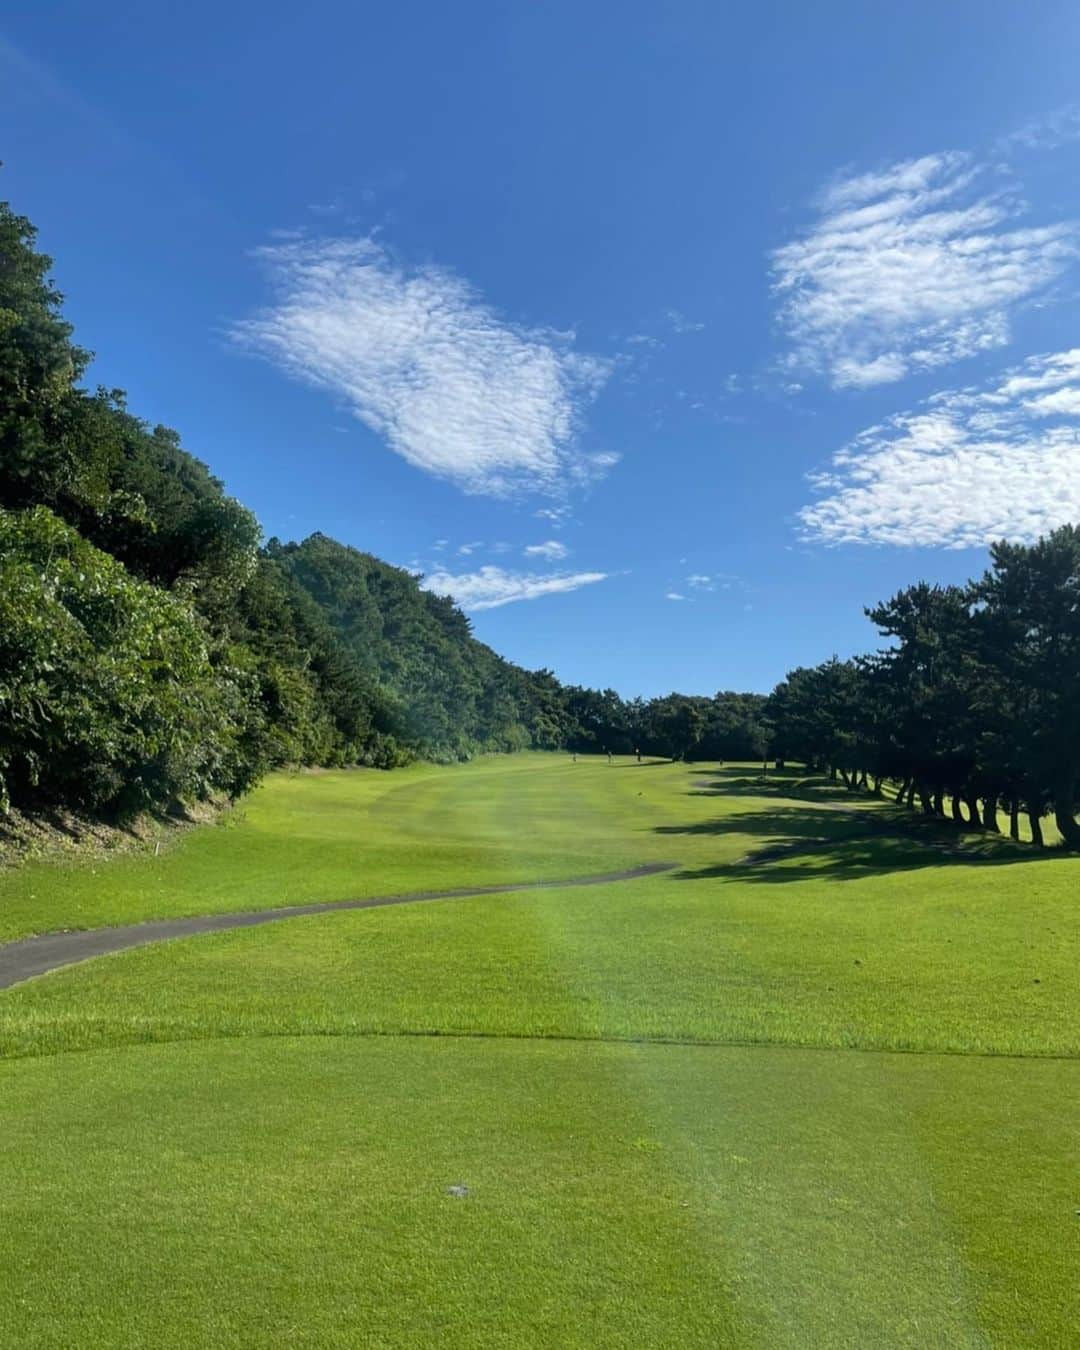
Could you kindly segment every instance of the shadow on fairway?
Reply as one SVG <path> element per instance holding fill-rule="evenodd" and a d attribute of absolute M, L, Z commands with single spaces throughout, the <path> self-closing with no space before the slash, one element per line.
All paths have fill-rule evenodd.
<path fill-rule="evenodd" d="M 850 791 L 841 783 L 822 777 L 773 770 L 765 777 L 742 766 L 730 769 L 698 769 L 690 774 L 692 785 L 687 795 L 717 797 L 750 797 L 765 798 L 774 797 L 822 802 L 829 801 L 853 806 L 878 800 L 865 791 Z"/>
<path fill-rule="evenodd" d="M 815 839 L 826 841 L 863 832 L 877 823 L 878 812 L 838 812 L 821 806 L 778 803 L 774 806 L 767 806 L 760 810 L 747 810 L 706 820 L 674 825 L 658 825 L 653 828 L 655 833 L 678 835 L 758 835 L 771 837 L 777 841 Z"/>
<path fill-rule="evenodd" d="M 888 872 L 956 864 L 998 866 L 1061 856 L 1055 849 L 1039 852 L 999 837 L 969 834 L 945 820 L 924 818 L 890 805 L 847 813 L 809 802 L 806 807 L 779 806 L 677 826 L 656 826 L 655 833 L 667 835 L 757 835 L 768 841 L 736 861 L 698 869 L 684 869 L 673 876 L 677 880 L 713 878 L 772 884 L 812 879 L 851 880 Z"/>

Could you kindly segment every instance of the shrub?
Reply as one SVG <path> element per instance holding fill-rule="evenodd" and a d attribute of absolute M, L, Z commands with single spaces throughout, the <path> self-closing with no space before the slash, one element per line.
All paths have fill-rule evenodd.
<path fill-rule="evenodd" d="M 204 798 L 216 790 L 238 791 L 236 756 L 230 754 L 247 706 L 242 683 L 211 665 L 203 630 L 187 601 L 132 577 L 118 561 L 94 547 L 44 506 L 25 511 L 0 510 L 0 805 L 52 802 L 123 811 L 164 806 L 175 800 Z"/>

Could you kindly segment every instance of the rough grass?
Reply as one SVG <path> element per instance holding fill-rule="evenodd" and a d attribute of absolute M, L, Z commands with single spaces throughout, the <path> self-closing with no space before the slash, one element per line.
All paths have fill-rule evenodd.
<path fill-rule="evenodd" d="M 618 765 L 533 756 L 454 769 L 275 779 L 251 803 L 242 822 L 191 833 L 165 858 L 46 868 L 2 878 L 0 913 L 9 933 L 440 886 L 577 875 L 665 857 L 683 864 L 675 874 L 614 885 L 324 915 L 117 954 L 0 992 L 0 1266 L 0 1326 L 16 1345 L 502 1345 L 1067 1346 L 1077 1324 L 1080 999 L 1076 863 L 914 822 L 888 805 L 859 804 L 793 778 L 762 786 L 750 770 Z"/>

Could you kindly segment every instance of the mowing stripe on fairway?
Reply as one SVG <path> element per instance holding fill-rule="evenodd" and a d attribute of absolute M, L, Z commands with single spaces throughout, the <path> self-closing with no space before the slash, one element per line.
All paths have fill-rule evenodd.
<path fill-rule="evenodd" d="M 677 863 L 661 862 L 645 864 L 614 872 L 567 879 L 498 884 L 299 905 L 249 912 L 239 912 L 154 921 L 120 927 L 43 934 L 0 946 L 0 989 L 69 965 L 114 952 L 151 943 L 229 929 L 260 925 L 284 919 L 341 910 L 362 909 L 428 901 L 456 899 L 538 890 L 609 884 L 649 876 L 675 869 Z"/>

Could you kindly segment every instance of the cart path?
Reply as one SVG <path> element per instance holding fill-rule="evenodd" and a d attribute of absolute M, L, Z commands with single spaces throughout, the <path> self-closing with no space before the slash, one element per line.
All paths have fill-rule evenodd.
<path fill-rule="evenodd" d="M 250 911 L 151 921 L 127 926 L 47 933 L 0 945 L 0 990 L 59 968 L 137 946 L 206 933 L 256 926 L 285 919 L 342 910 L 355 910 L 429 901 L 461 899 L 540 890 L 610 884 L 658 874 L 675 869 L 678 863 L 657 862 L 613 872 L 567 879 L 500 884 L 334 901 Z"/>

